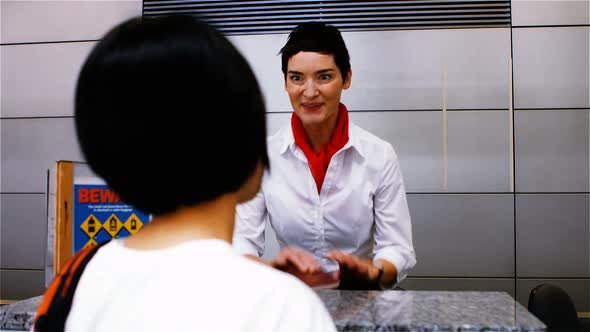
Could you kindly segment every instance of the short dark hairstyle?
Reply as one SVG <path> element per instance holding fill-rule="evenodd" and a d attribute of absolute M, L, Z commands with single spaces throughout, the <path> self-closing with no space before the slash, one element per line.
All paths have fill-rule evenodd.
<path fill-rule="evenodd" d="M 177 208 L 215 199 L 225 193 L 237 191 L 253 173 L 259 160 L 267 169 L 269 164 L 266 146 L 266 127 L 264 102 L 257 80 L 246 60 L 226 38 L 213 27 L 192 16 L 175 15 L 150 18 L 135 18 L 125 21 L 108 32 L 92 50 L 82 67 L 78 80 L 75 97 L 75 123 L 81 150 L 91 169 L 121 196 L 122 200 L 145 212 L 157 215 L 173 211 Z"/>
<path fill-rule="evenodd" d="M 322 54 L 333 55 L 336 65 L 340 71 L 343 80 L 346 80 L 350 67 L 350 57 L 347 48 L 339 30 L 335 26 L 313 21 L 300 24 L 289 34 L 287 42 L 280 51 L 282 63 L 282 70 L 285 79 L 287 74 L 288 61 L 293 56 L 302 51 L 311 52 L 317 52 Z"/>

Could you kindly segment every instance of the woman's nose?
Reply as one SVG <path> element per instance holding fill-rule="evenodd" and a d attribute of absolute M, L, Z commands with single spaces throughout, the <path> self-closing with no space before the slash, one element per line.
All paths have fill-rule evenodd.
<path fill-rule="evenodd" d="M 307 80 L 309 81 L 306 81 L 303 87 L 303 95 L 306 97 L 315 97 L 319 92 L 315 84 L 312 80 Z"/>

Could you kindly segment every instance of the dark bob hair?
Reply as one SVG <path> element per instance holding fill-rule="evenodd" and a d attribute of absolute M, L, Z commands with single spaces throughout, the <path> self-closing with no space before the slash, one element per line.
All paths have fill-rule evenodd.
<path fill-rule="evenodd" d="M 237 191 L 253 173 L 259 160 L 268 168 L 266 141 L 265 107 L 256 78 L 246 60 L 226 38 L 213 27 L 192 16 L 165 16 L 153 18 L 135 18 L 125 21 L 108 32 L 92 50 L 82 67 L 77 84 L 75 98 L 75 123 L 80 146 L 85 158 L 92 170 L 120 195 L 122 200 L 147 213 L 160 214 L 214 199 L 225 193 Z"/>

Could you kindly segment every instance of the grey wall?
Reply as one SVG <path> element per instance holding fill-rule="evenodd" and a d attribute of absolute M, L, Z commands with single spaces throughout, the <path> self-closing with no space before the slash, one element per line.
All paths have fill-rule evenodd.
<path fill-rule="evenodd" d="M 540 282 L 555 282 L 570 291 L 580 311 L 590 311 L 589 205 L 590 103 L 589 93 L 589 34 L 588 1 L 513 1 L 513 28 L 402 31 L 344 32 L 351 56 L 353 75 L 352 87 L 343 96 L 353 122 L 392 143 L 399 156 L 408 192 L 418 264 L 402 286 L 408 289 L 503 290 L 525 303 L 529 291 Z M 74 135 L 72 116 L 72 93 L 79 66 L 93 43 L 114 23 L 141 12 L 141 1 L 34 2 L 2 1 L 1 162 L 1 290 L 3 299 L 19 299 L 43 292 L 43 247 L 46 201 L 46 171 L 57 159 L 82 160 Z M 288 123 L 290 107 L 284 88 L 277 52 L 287 39 L 285 34 L 230 37 L 254 67 L 266 97 L 270 134 Z M 269 235 L 267 257 L 276 254 L 276 241 Z"/>
<path fill-rule="evenodd" d="M 0 216 L 0 298 L 7 300 L 20 299 L 41 294 L 44 290 L 44 269 L 47 213 L 47 169 L 58 160 L 83 160 L 77 145 L 73 124 L 73 93 L 79 67 L 92 46 L 111 26 L 129 17 L 141 14 L 141 1 L 4 1 L 0 2 L 0 45 L 1 96 L 0 125 L 1 143 Z"/>

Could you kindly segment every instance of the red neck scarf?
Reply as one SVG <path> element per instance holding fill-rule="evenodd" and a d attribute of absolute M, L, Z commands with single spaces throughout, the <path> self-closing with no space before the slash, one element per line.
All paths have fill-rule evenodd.
<path fill-rule="evenodd" d="M 315 153 L 309 144 L 307 138 L 302 122 L 294 112 L 292 113 L 291 124 L 295 142 L 298 147 L 302 150 L 308 161 L 308 164 L 317 186 L 318 194 L 320 191 L 332 156 L 344 146 L 348 141 L 349 118 L 346 107 L 341 103 L 339 106 L 337 124 L 328 143 L 321 147 L 319 154 Z"/>

